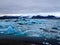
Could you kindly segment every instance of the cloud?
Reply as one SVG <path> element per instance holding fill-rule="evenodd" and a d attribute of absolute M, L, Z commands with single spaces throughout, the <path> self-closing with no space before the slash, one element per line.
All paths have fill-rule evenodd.
<path fill-rule="evenodd" d="M 19 14 L 22 13 L 20 14 L 27 13 L 34 13 L 47 12 L 60 12 L 60 0 L 0 0 L 0 13 L 3 14 L 7 14 L 5 13 L 10 14 L 14 14 L 12 13 L 16 14 L 15 13 Z"/>

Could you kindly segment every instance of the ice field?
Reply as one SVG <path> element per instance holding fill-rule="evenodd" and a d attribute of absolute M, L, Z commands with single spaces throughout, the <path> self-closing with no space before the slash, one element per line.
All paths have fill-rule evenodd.
<path fill-rule="evenodd" d="M 40 37 L 53 38 L 60 37 L 60 20 L 56 20 L 48 19 L 3 19 L 5 20 L 0 20 L 0 34 L 3 35 L 17 35 L 21 36 L 19 35 L 25 36 L 36 37 Z"/>
<path fill-rule="evenodd" d="M 44 38 L 45 40 L 48 39 L 55 39 L 60 41 L 60 20 L 54 19 L 26 19 L 20 18 L 22 19 L 1 19 L 0 22 L 0 36 L 5 35 L 11 35 L 20 36 L 31 37 L 35 37 Z M 44 41 L 43 43 L 45 43 Z M 58 41 L 58 43 L 59 43 L 59 42 Z"/>

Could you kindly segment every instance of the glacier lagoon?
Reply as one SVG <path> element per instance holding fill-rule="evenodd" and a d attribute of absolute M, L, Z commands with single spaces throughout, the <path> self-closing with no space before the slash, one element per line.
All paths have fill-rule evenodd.
<path fill-rule="evenodd" d="M 55 19 L 2 19 L 4 20 L 0 20 L 0 35 L 12 35 L 21 36 L 19 35 L 23 36 L 36 37 L 40 37 L 53 38 L 60 37 L 60 20 L 55 20 L 57 19 L 53 20 Z"/>
<path fill-rule="evenodd" d="M 22 19 L 1 19 L 0 22 L 0 37 L 3 36 L 9 35 L 10 37 L 10 35 L 14 36 L 27 37 L 32 37 L 30 38 L 34 37 L 41 38 L 45 40 L 50 39 L 54 39 L 55 41 L 55 39 L 59 41 L 60 41 L 60 20 L 56 19 L 26 19 L 20 18 Z M 44 43 L 44 42 L 43 41 L 43 43 Z M 58 43 L 59 43 L 59 42 L 58 41 Z"/>

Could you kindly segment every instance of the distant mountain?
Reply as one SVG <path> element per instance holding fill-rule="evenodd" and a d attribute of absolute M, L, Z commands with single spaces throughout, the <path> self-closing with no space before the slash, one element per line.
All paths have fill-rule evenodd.
<path fill-rule="evenodd" d="M 19 16 L 4 16 L 0 17 L 0 19 L 12 19 L 19 18 Z"/>
<path fill-rule="evenodd" d="M 32 16 L 32 19 L 60 19 L 60 17 L 56 17 L 51 15 L 46 16 L 42 16 L 38 15 L 36 16 Z"/>
<path fill-rule="evenodd" d="M 46 16 L 42 16 L 39 15 L 35 16 L 31 16 L 33 17 L 25 16 L 4 16 L 0 17 L 0 19 L 14 19 L 25 18 L 37 19 L 60 19 L 60 17 L 56 17 L 51 15 Z"/>

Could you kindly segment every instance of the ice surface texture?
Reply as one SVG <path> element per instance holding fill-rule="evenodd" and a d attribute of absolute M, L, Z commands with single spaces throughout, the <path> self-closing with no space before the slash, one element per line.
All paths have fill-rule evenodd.
<path fill-rule="evenodd" d="M 50 39 L 48 38 L 57 39 L 55 38 L 60 37 L 60 20 L 54 19 L 56 20 L 52 19 L 24 19 L 20 18 L 22 19 L 3 19 L 1 20 L 0 18 L 0 35 L 13 35 L 20 36 L 33 37 L 38 37 L 47 38 Z"/>

